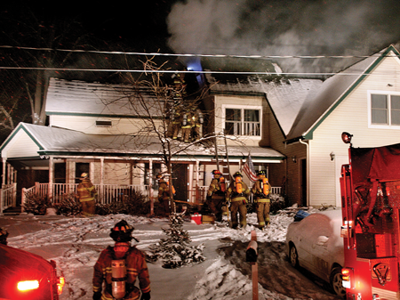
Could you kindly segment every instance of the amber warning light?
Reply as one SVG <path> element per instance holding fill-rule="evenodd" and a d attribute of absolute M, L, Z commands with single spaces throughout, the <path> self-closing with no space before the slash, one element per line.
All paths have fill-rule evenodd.
<path fill-rule="evenodd" d="M 65 280 L 64 277 L 59 277 L 58 279 L 57 286 L 58 290 L 58 294 L 61 295 L 62 293 L 63 288 L 65 284 Z"/>
<path fill-rule="evenodd" d="M 28 291 L 32 290 L 37 289 L 39 288 L 39 284 L 38 280 L 30 280 L 28 281 L 22 281 L 18 282 L 17 287 L 19 291 Z"/>
<path fill-rule="evenodd" d="M 352 288 L 352 274 L 353 272 L 351 268 L 343 268 L 342 271 L 342 285 L 343 287 L 348 289 Z"/>

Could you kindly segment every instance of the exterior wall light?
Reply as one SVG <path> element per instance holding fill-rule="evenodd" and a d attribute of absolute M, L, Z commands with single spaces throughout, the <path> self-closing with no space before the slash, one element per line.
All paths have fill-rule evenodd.
<path fill-rule="evenodd" d="M 345 144 L 349 144 L 349 142 L 351 146 L 351 140 L 353 136 L 354 135 L 349 134 L 351 133 L 343 132 L 341 136 L 342 140 Z"/>
<path fill-rule="evenodd" d="M 332 152 L 331 151 L 330 156 L 331 161 L 333 161 L 335 158 L 335 154 L 336 153 Z"/>

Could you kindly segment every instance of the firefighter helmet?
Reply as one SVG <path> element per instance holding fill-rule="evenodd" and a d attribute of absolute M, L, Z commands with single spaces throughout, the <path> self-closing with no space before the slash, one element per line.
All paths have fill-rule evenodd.
<path fill-rule="evenodd" d="M 234 173 L 233 177 L 235 178 L 239 176 L 242 177 L 244 176 L 238 171 L 235 173 Z"/>
<path fill-rule="evenodd" d="M 256 172 L 257 176 L 264 175 L 265 176 L 266 175 L 266 171 L 264 170 L 259 170 Z"/>
<path fill-rule="evenodd" d="M 85 179 L 88 178 L 88 173 L 85 173 L 85 172 L 81 174 L 81 179 Z"/>
<path fill-rule="evenodd" d="M 111 230 L 110 237 L 116 242 L 128 242 L 132 240 L 132 231 L 135 229 L 124 220 L 119 221 L 121 222 L 116 223 L 112 229 Z"/>
<path fill-rule="evenodd" d="M 218 170 L 213 170 L 212 173 L 214 175 L 222 175 L 222 173 Z"/>
<path fill-rule="evenodd" d="M 4 229 L 0 228 L 0 244 L 2 244 L 7 245 L 7 238 L 9 233 Z"/>

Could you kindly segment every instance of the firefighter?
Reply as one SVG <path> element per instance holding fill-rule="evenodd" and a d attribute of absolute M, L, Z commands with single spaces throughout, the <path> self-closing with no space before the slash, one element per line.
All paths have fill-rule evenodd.
<path fill-rule="evenodd" d="M 7 245 L 7 243 L 8 245 L 7 238 L 9 234 L 5 229 L 1 228 L 0 229 L 0 244 Z"/>
<path fill-rule="evenodd" d="M 182 122 L 181 126 L 182 134 L 182 138 L 185 143 L 188 143 L 190 140 L 191 131 L 192 127 L 192 113 L 189 109 L 189 111 L 184 113 L 182 117 Z"/>
<path fill-rule="evenodd" d="M 222 174 L 219 170 L 212 170 L 213 178 L 210 184 L 209 188 L 207 192 L 206 203 L 211 210 L 215 216 L 217 221 L 222 221 L 222 214 L 223 216 L 222 206 L 224 205 L 226 188 L 225 187 L 225 180 Z"/>
<path fill-rule="evenodd" d="M 94 185 L 91 182 L 89 178 L 87 173 L 82 173 L 80 178 L 81 182 L 78 186 L 77 189 L 77 197 L 80 201 L 82 206 L 82 215 L 87 216 L 94 216 L 95 214 L 95 197 L 97 196 L 97 192 Z"/>
<path fill-rule="evenodd" d="M 230 185 L 226 192 L 226 201 L 227 203 L 231 202 L 230 208 L 231 214 L 232 224 L 232 228 L 238 228 L 238 219 L 237 214 L 239 211 L 240 219 L 240 224 L 243 229 L 246 227 L 247 223 L 246 219 L 248 198 L 250 191 L 246 184 L 242 181 L 243 177 L 240 172 L 236 172 L 233 176 L 234 180 Z"/>
<path fill-rule="evenodd" d="M 202 138 L 202 125 L 204 122 L 204 120 L 202 112 L 201 113 L 200 109 L 195 109 L 194 111 L 193 109 L 192 120 L 192 138 L 197 141 L 201 138 Z"/>
<path fill-rule="evenodd" d="M 264 229 L 264 227 L 270 223 L 270 218 L 269 214 L 270 210 L 270 196 L 271 186 L 268 181 L 268 178 L 265 177 L 266 173 L 264 169 L 259 171 L 257 171 L 257 175 L 258 179 L 254 184 L 251 190 L 254 196 L 254 200 L 256 207 L 258 223 L 260 229 Z"/>
<path fill-rule="evenodd" d="M 132 234 L 133 228 L 124 220 L 120 220 L 111 230 L 110 236 L 115 242 L 114 247 L 109 246 L 102 251 L 94 267 L 93 284 L 93 300 L 108 300 L 119 299 L 134 300 L 139 299 L 141 290 L 142 295 L 141 300 L 150 300 L 150 284 L 149 273 L 145 259 L 145 255 L 139 250 L 135 246 L 131 246 Z M 135 282 L 138 277 L 140 289 L 135 286 Z M 102 289 L 104 281 L 104 290 Z"/>
<path fill-rule="evenodd" d="M 172 200 L 173 200 L 171 196 L 169 182 L 168 178 L 164 178 L 167 177 L 162 175 L 163 174 L 158 174 L 157 178 L 158 178 L 159 185 L 158 198 L 160 204 L 163 208 L 165 216 L 169 216 L 170 212 L 170 204 L 172 208 Z M 175 195 L 175 190 L 173 186 L 172 187 L 172 195 Z"/>
<path fill-rule="evenodd" d="M 178 139 L 178 137 L 181 133 L 181 126 L 183 119 L 183 117 L 181 105 L 177 104 L 174 107 L 171 118 L 172 124 L 172 135 L 173 139 Z"/>

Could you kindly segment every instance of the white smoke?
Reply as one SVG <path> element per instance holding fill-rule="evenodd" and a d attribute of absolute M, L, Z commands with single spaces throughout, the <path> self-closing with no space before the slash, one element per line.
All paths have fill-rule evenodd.
<path fill-rule="evenodd" d="M 183 2 L 178 2 L 173 5 L 167 20 L 170 37 L 168 42 L 170 47 L 177 53 L 220 54 L 241 55 L 303 55 L 370 55 L 399 40 L 400 32 L 400 1 L 396 0 L 280 0 L 188 0 Z M 278 60 L 279 65 L 286 71 L 294 72 L 303 71 L 335 71 L 360 59 L 282 59 Z"/>

